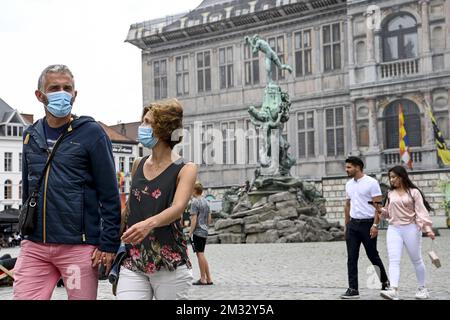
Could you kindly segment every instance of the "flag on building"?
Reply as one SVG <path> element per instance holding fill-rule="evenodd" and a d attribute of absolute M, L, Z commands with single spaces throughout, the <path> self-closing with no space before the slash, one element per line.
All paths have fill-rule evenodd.
<path fill-rule="evenodd" d="M 442 134 L 437 125 L 437 123 L 433 115 L 431 108 L 430 108 L 427 103 L 427 108 L 432 122 L 435 141 L 437 149 L 438 155 L 442 161 L 444 165 L 450 166 L 450 152 L 447 147 L 445 140 Z"/>
<path fill-rule="evenodd" d="M 403 109 L 401 104 L 399 104 L 399 143 L 400 157 L 402 162 L 410 169 L 412 169 L 412 160 L 411 155 L 409 149 L 409 142 L 407 136 L 406 130 L 404 124 L 404 116 Z"/>

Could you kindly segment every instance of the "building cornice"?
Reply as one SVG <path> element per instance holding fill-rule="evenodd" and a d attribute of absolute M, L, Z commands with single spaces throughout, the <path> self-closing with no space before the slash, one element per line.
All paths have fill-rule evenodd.
<path fill-rule="evenodd" d="M 126 41 L 144 50 L 155 50 L 159 47 L 174 43 L 176 44 L 188 40 L 190 41 L 208 36 L 213 37 L 219 36 L 224 33 L 228 33 L 236 29 L 241 31 L 264 26 L 283 25 L 287 18 L 291 20 L 302 17 L 315 20 L 324 15 L 334 15 L 338 12 L 346 13 L 346 0 L 305 0 L 290 4 L 276 6 L 266 10 L 257 10 L 244 15 L 226 17 L 216 21 L 207 21 L 188 27 L 181 25 L 177 28 L 172 25 L 158 29 L 147 30 L 144 25 L 132 25 Z M 262 5 L 265 1 L 259 1 Z M 182 23 L 178 21 L 175 23 Z"/>

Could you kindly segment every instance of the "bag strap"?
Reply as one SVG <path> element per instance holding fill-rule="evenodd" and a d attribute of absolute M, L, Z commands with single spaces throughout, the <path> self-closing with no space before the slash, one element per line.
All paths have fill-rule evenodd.
<path fill-rule="evenodd" d="M 120 234 L 121 236 L 123 232 L 127 221 L 128 216 L 130 212 L 129 201 L 129 195 L 128 197 L 125 206 L 121 213 L 121 221 Z M 133 179 L 140 164 L 143 157 L 139 157 L 134 160 L 132 167 L 131 173 L 130 186 Z"/>
<path fill-rule="evenodd" d="M 32 193 L 35 197 L 38 193 L 44 177 L 47 170 L 48 170 L 49 166 L 52 161 L 59 146 L 65 136 L 73 130 L 70 124 L 72 121 L 72 119 L 69 123 L 69 127 L 67 129 L 58 139 L 53 147 L 53 148 L 48 158 L 42 173 L 39 179 L 35 189 Z"/>

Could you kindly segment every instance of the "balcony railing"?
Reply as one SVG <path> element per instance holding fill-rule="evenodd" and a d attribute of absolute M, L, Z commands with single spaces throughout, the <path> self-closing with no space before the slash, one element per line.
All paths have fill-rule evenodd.
<path fill-rule="evenodd" d="M 402 164 L 399 151 L 384 151 L 383 154 L 384 161 L 384 165 L 388 167 L 396 165 L 400 165 Z M 412 153 L 411 151 L 411 156 L 413 163 L 421 163 L 422 161 L 422 152 L 420 151 L 413 151 Z"/>
<path fill-rule="evenodd" d="M 398 60 L 398 61 L 380 63 L 379 68 L 379 73 L 382 79 L 403 77 L 409 75 L 413 75 L 419 73 L 419 59 Z"/>

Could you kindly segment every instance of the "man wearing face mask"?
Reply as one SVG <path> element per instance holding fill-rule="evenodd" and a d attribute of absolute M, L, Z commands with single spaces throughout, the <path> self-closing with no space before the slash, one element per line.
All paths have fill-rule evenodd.
<path fill-rule="evenodd" d="M 108 273 L 120 240 L 119 236 L 120 220 L 120 203 L 111 143 L 104 131 L 93 118 L 84 116 L 80 117 L 71 114 L 72 106 L 77 95 L 71 71 L 65 65 L 51 65 L 42 72 L 35 95 L 45 108 L 45 117 L 37 121 L 25 131 L 22 157 L 23 189 L 23 203 L 38 186 L 41 176 L 43 177 L 38 190 L 37 212 L 35 228 L 25 236 L 15 268 L 14 299 L 50 299 L 58 280 L 63 279 L 69 299 L 96 299 L 98 282 L 98 264 L 104 264 Z M 46 170 L 45 165 L 53 151 L 54 155 Z"/>

